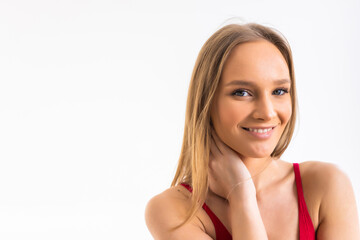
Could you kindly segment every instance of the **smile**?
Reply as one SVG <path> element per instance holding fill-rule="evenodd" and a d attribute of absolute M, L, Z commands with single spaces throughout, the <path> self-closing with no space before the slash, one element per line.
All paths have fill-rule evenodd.
<path fill-rule="evenodd" d="M 273 129 L 271 126 L 270 128 L 264 129 L 249 128 L 245 130 L 248 130 L 252 132 L 265 133 Z"/>
<path fill-rule="evenodd" d="M 262 128 L 245 128 L 243 127 L 244 131 L 245 130 L 251 135 L 257 138 L 264 139 L 270 138 L 272 134 L 273 130 L 276 127 Z"/>

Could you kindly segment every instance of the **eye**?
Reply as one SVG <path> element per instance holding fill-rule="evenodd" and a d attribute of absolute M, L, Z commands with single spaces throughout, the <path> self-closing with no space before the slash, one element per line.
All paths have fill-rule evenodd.
<path fill-rule="evenodd" d="M 280 89 L 277 89 L 273 92 L 275 93 L 280 93 L 278 94 L 274 94 L 276 95 L 286 95 L 284 94 L 288 93 L 289 90 L 285 88 L 278 88 Z M 283 93 L 281 94 L 281 90 Z"/>
<path fill-rule="evenodd" d="M 248 95 L 250 94 L 246 91 L 248 90 L 240 89 L 235 90 L 232 94 L 234 96 L 239 96 L 244 97 L 245 95 L 243 94 L 248 94 Z"/>

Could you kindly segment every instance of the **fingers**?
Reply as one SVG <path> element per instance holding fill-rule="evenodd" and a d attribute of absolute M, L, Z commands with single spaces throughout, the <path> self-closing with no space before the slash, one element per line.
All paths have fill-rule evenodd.
<path fill-rule="evenodd" d="M 215 149 L 211 149 L 210 151 L 209 158 L 209 164 L 208 162 L 209 170 L 211 171 L 215 169 L 217 167 L 215 166 L 217 157 L 213 155 L 215 154 L 212 152 L 217 151 L 217 149 L 213 150 Z"/>
<path fill-rule="evenodd" d="M 223 154 L 222 148 L 223 149 L 221 146 L 222 142 L 216 133 L 214 129 L 212 129 L 211 132 L 211 152 L 212 150 L 214 154 L 217 154 L 219 152 L 222 156 Z"/>
<path fill-rule="evenodd" d="M 216 181 L 216 177 L 214 175 L 214 170 L 211 166 L 214 164 L 209 164 L 208 179 L 215 179 Z"/>
<path fill-rule="evenodd" d="M 218 147 L 213 139 L 211 139 L 210 148 L 210 152 L 213 156 L 215 158 L 222 155 L 222 153 Z"/>
<path fill-rule="evenodd" d="M 223 158 L 223 155 L 221 151 L 216 142 L 222 141 L 218 138 L 218 137 L 213 129 L 212 129 L 211 133 L 210 146 L 209 164 L 210 173 L 215 169 L 217 168 L 217 163 L 218 165 L 219 160 Z M 216 138 L 219 139 L 219 140 L 216 140 Z M 217 136 L 214 136 L 215 135 Z"/>

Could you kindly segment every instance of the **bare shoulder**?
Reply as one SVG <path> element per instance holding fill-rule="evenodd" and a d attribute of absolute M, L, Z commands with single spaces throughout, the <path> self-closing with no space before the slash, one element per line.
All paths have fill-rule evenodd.
<path fill-rule="evenodd" d="M 170 239 L 195 239 L 192 237 L 197 236 L 196 239 L 207 240 L 211 239 L 206 233 L 200 220 L 196 217 L 189 223 L 175 230 L 172 229 L 180 224 L 185 220 L 187 213 L 191 206 L 190 192 L 182 186 L 176 186 L 168 189 L 150 199 L 145 210 L 145 220 L 148 228 L 155 240 Z"/>
<path fill-rule="evenodd" d="M 329 177 L 336 176 L 340 175 L 345 176 L 347 175 L 335 164 L 326 162 L 316 161 L 306 161 L 299 164 L 300 168 L 301 176 L 313 178 L 318 178 L 315 180 L 320 180 L 324 178 L 325 176 L 326 180 Z"/>
<path fill-rule="evenodd" d="M 299 166 L 305 170 L 309 171 L 310 170 L 319 171 L 319 170 L 324 172 L 333 171 L 341 171 L 339 167 L 336 164 L 327 162 L 317 161 L 307 161 L 299 163 Z"/>
<path fill-rule="evenodd" d="M 315 201 L 320 205 L 323 200 L 325 195 L 333 188 L 337 186 L 342 185 L 347 188 L 351 187 L 350 181 L 347 175 L 340 167 L 335 164 L 326 162 L 316 161 L 307 161 L 299 164 L 301 177 L 303 186 L 305 192 L 312 196 L 312 200 Z"/>
<path fill-rule="evenodd" d="M 345 172 L 337 165 L 332 163 L 317 161 L 307 161 L 299 164 L 301 176 L 304 188 L 308 189 L 312 189 L 317 192 L 320 196 L 318 197 L 323 197 L 326 192 L 330 190 L 328 189 L 335 186 L 333 185 L 341 183 L 349 187 L 350 180 Z M 311 193 L 316 194 L 315 191 Z"/>
<path fill-rule="evenodd" d="M 349 177 L 338 165 L 331 163 L 316 161 L 309 161 L 299 164 L 304 191 L 308 191 L 308 195 L 312 194 L 319 207 L 318 208 L 318 218 L 317 239 L 360 239 L 359 222 L 354 191 Z"/>

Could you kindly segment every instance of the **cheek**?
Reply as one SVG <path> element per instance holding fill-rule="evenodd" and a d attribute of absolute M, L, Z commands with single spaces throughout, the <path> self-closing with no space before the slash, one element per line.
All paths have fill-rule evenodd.
<path fill-rule="evenodd" d="M 218 113 L 219 123 L 222 125 L 226 125 L 231 126 L 238 123 L 244 116 L 245 115 L 244 111 L 240 111 L 241 108 L 242 107 L 237 104 L 234 104 L 234 100 L 233 102 L 229 102 L 223 101 L 224 102 L 220 102 L 218 106 Z"/>
<path fill-rule="evenodd" d="M 292 114 L 292 109 L 291 102 L 284 104 L 281 105 L 279 109 L 281 110 L 279 110 L 280 116 L 278 117 L 280 117 L 283 123 L 287 123 L 289 120 Z"/>

